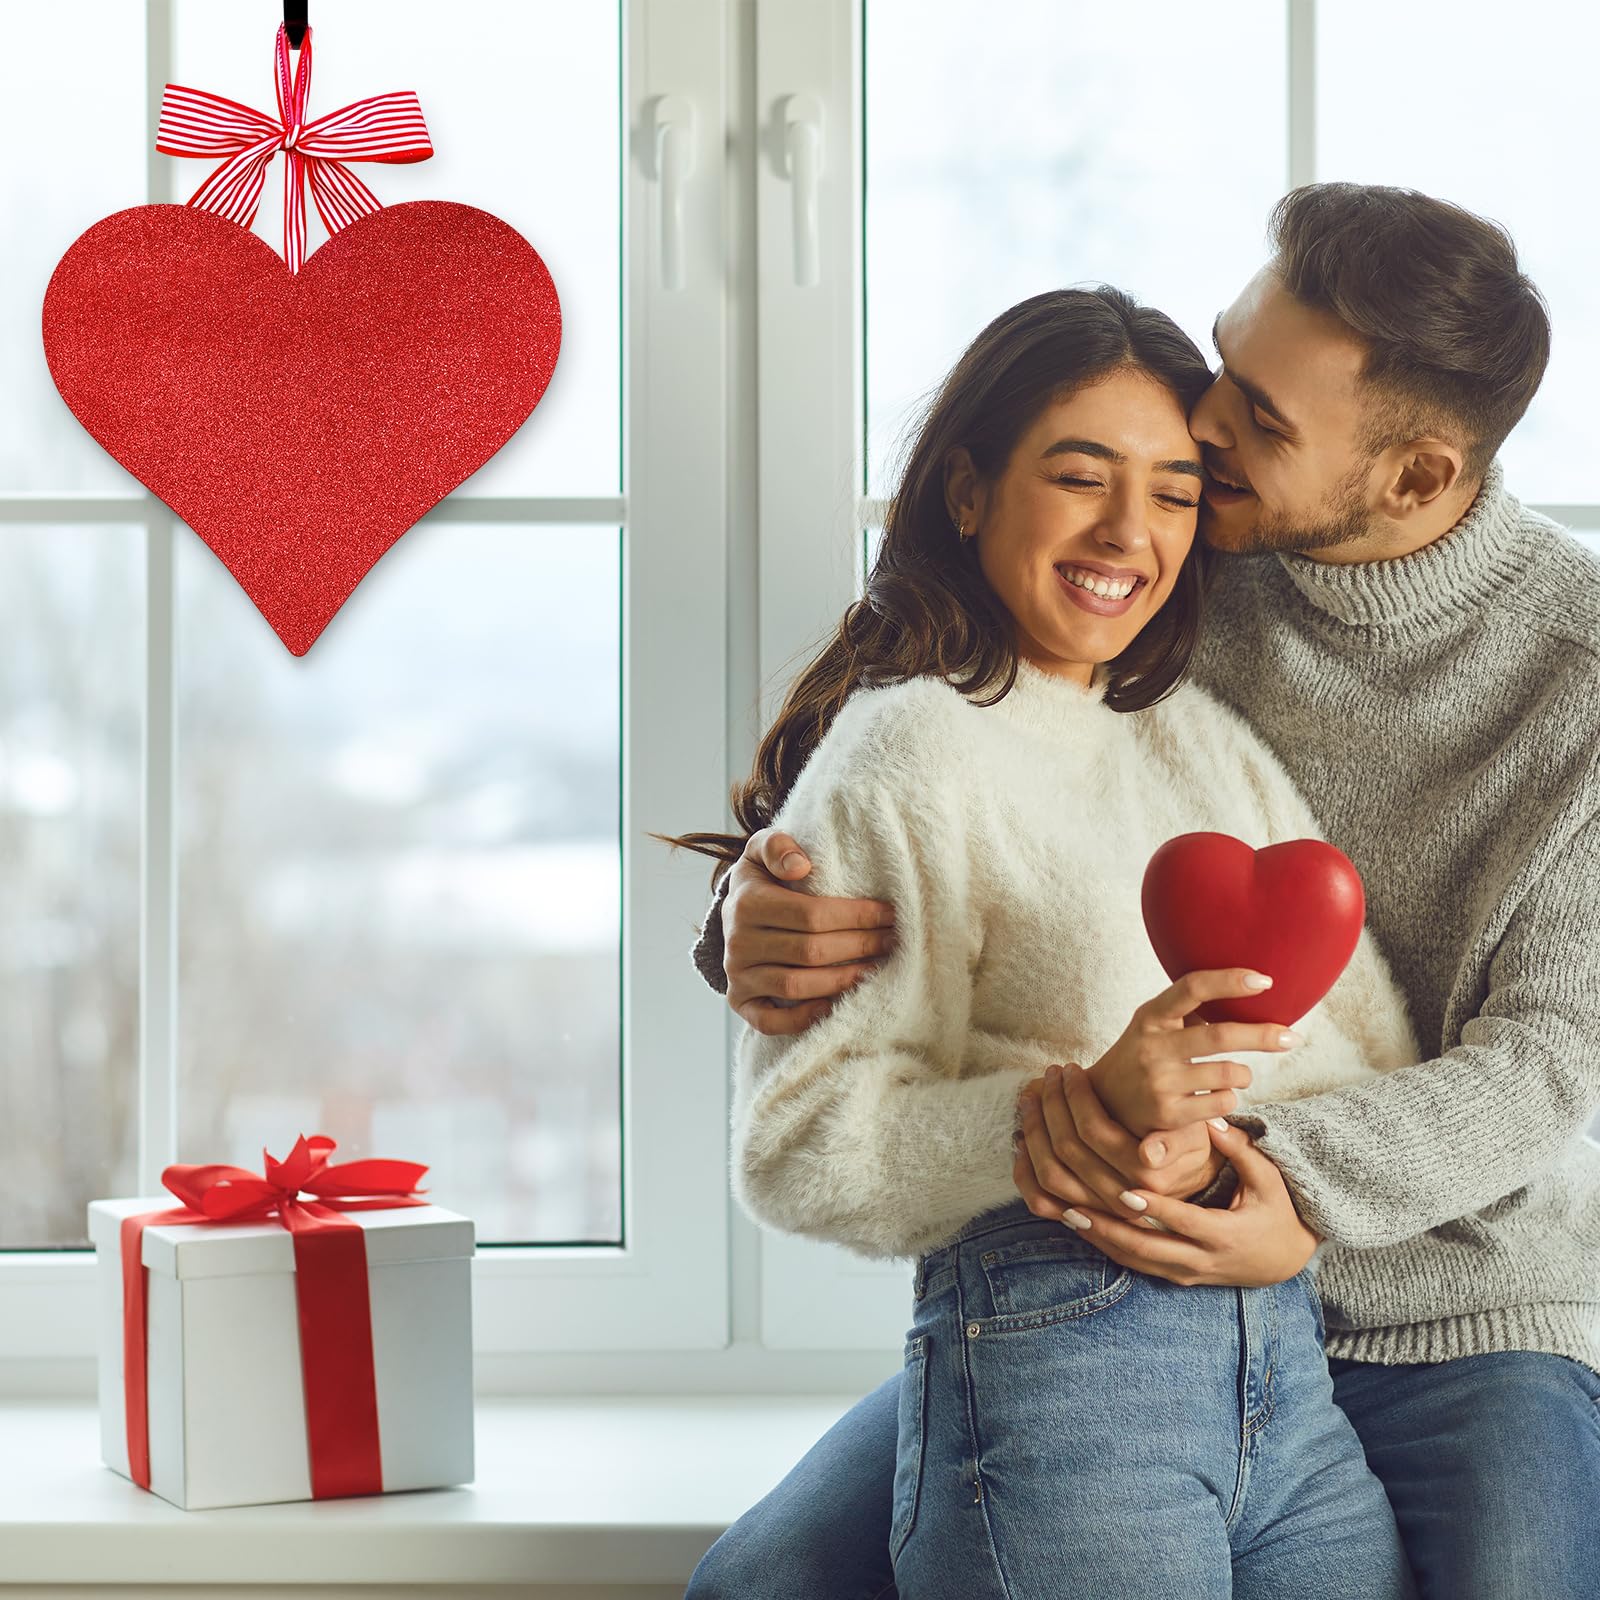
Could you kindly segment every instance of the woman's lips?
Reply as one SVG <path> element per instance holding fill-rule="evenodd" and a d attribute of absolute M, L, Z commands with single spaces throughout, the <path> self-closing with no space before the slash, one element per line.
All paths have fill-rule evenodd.
<path fill-rule="evenodd" d="M 1058 567 L 1053 569 L 1059 586 L 1064 590 L 1068 597 L 1082 609 L 1096 615 L 1111 617 L 1120 616 L 1129 610 L 1146 585 L 1141 582 L 1123 599 L 1103 598 L 1068 581 Z"/>

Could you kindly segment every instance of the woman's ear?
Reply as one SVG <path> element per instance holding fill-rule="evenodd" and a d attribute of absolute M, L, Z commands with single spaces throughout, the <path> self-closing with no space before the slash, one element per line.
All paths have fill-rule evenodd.
<path fill-rule="evenodd" d="M 980 488 L 976 469 L 969 452 L 965 446 L 956 446 L 948 454 L 945 462 L 944 495 L 947 514 L 952 525 L 965 522 L 971 532 L 980 514 Z"/>

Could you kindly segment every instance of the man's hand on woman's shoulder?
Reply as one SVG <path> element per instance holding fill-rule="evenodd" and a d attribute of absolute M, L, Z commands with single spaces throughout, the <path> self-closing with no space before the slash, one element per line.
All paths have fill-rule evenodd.
<path fill-rule="evenodd" d="M 811 894 L 803 884 L 813 865 L 794 837 L 769 827 L 749 836 L 741 859 L 732 866 L 722 912 L 728 1005 L 754 1030 L 769 1035 L 796 1034 L 830 1012 L 834 998 L 872 971 L 894 949 L 893 905 L 883 901 Z"/>

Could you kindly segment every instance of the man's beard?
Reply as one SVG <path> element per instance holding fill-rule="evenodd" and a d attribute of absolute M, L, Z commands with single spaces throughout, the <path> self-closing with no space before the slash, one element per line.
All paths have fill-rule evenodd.
<path fill-rule="evenodd" d="M 1244 554 L 1280 551 L 1301 553 L 1337 547 L 1363 538 L 1371 531 L 1373 516 L 1365 502 L 1363 493 L 1370 466 L 1364 463 L 1354 468 L 1329 494 L 1322 506 L 1309 515 L 1262 508 L 1243 543 L 1212 547 L 1224 553 Z"/>

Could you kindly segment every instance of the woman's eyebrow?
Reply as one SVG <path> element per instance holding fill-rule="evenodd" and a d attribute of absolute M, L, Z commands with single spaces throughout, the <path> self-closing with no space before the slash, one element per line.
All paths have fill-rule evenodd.
<path fill-rule="evenodd" d="M 1125 464 L 1127 459 L 1124 454 L 1103 443 L 1080 438 L 1063 438 L 1049 446 L 1042 454 L 1045 459 L 1059 454 L 1078 453 L 1106 460 L 1117 465 Z M 1155 462 L 1155 470 L 1185 474 L 1199 478 L 1204 476 L 1199 460 L 1184 458 Z"/>

